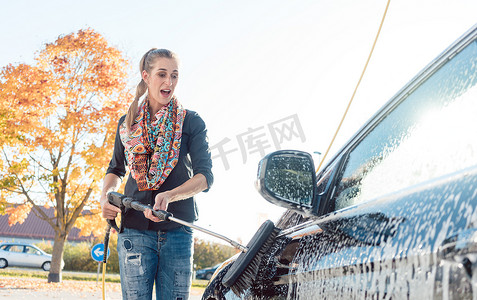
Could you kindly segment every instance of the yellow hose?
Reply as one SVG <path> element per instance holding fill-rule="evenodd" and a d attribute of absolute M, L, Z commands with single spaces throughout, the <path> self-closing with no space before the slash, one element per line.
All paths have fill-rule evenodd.
<path fill-rule="evenodd" d="M 341 120 L 337 129 L 325 153 L 323 157 L 320 161 L 320 163 L 316 171 L 317 172 L 319 171 L 330 149 L 333 144 L 336 137 L 341 127 L 350 107 L 358 88 L 366 70 L 369 62 L 370 60 L 376 44 L 381 30 L 387 13 L 390 2 L 390 0 L 388 0 L 382 19 L 376 36 L 370 52 L 367 60 L 363 70 L 350 100 Z"/>
<path fill-rule="evenodd" d="M 106 267 L 106 263 L 103 263 L 102 280 L 102 299 L 105 300 L 105 279 Z"/>

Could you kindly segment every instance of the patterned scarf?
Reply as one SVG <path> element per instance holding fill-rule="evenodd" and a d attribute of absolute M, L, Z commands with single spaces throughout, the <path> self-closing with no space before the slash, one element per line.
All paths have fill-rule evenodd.
<path fill-rule="evenodd" d="M 132 177 L 137 181 L 139 191 L 148 190 L 157 190 L 161 186 L 177 163 L 181 144 L 182 128 L 186 112 L 174 96 L 171 100 L 168 105 L 162 107 L 155 115 L 155 120 L 151 120 L 149 110 L 148 99 L 144 100 L 138 111 L 138 115 L 135 120 L 129 132 L 124 121 L 120 127 L 120 134 L 121 140 L 125 148 L 125 153 Z"/>

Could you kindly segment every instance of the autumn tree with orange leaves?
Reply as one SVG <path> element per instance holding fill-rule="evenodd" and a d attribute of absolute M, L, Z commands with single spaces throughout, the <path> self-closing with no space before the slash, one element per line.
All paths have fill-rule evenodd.
<path fill-rule="evenodd" d="M 51 268 L 48 277 L 49 282 L 61 282 L 61 265 L 65 240 L 73 226 L 80 228 L 83 235 L 101 235 L 106 224 L 101 217 L 98 196 L 105 170 L 111 157 L 117 120 L 124 113 L 131 98 L 126 85 L 128 63 L 119 50 L 108 45 L 104 37 L 90 28 L 59 37 L 54 43 L 47 44 L 36 55 L 34 64 L 7 65 L 0 71 L 0 146 L 1 150 L 0 171 L 0 208 L 9 215 L 10 224 L 21 223 L 31 211 L 47 222 L 55 231 Z M 55 216 L 51 219 L 42 211 L 41 206 L 55 208 Z"/>

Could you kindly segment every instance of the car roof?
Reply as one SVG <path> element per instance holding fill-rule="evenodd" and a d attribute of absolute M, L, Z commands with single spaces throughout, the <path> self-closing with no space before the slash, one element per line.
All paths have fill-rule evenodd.
<path fill-rule="evenodd" d="M 37 246 L 30 244 L 26 243 L 10 242 L 2 242 L 4 243 L 0 243 L 0 246 L 7 245 L 14 245 L 25 246 L 29 246 L 33 247 L 38 248 Z"/>

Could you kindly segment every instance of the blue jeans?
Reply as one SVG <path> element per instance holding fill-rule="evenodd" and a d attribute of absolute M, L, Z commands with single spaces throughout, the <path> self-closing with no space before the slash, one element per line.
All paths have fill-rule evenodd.
<path fill-rule="evenodd" d="M 119 234 L 117 247 L 119 259 L 121 284 L 123 299 L 131 300 L 134 299 L 152 299 L 153 287 L 156 283 L 156 300 L 188 300 L 192 276 L 193 240 L 192 229 L 184 226 L 180 227 L 166 232 L 146 231 L 125 228 L 123 232 Z"/>

